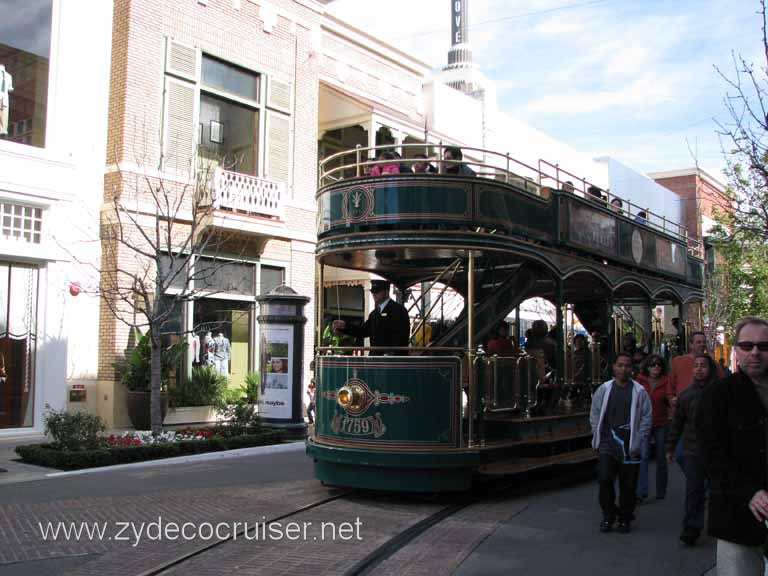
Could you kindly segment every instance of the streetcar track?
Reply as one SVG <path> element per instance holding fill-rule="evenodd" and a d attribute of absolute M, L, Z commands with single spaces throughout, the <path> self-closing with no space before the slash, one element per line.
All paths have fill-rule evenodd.
<path fill-rule="evenodd" d="M 517 498 L 531 492 L 544 492 L 575 479 L 569 475 L 554 477 L 548 477 L 542 482 L 534 484 L 524 480 L 541 476 L 544 471 L 537 470 L 522 473 L 509 483 L 492 482 L 483 486 L 481 491 L 475 490 L 467 494 L 462 494 L 459 502 L 450 504 L 423 518 L 386 540 L 344 572 L 343 576 L 363 576 L 371 573 L 388 559 L 423 534 L 441 522 L 463 510 L 488 498 L 495 499 L 502 495 Z M 222 545 L 238 539 L 251 530 L 246 527 L 224 539 L 206 544 L 138 574 L 137 576 L 160 576 L 181 565 Z M 355 489 L 341 492 L 305 505 L 294 510 L 264 521 L 267 524 L 280 521 L 361 492 Z M 402 494 L 398 497 L 424 501 L 432 499 L 422 494 Z M 378 499 L 383 494 L 374 492 L 367 495 Z M 530 504 L 526 504 L 516 515 L 526 510 Z"/>
<path fill-rule="evenodd" d="M 190 552 L 179 555 L 174 558 L 146 571 L 141 572 L 138 576 L 158 576 L 168 571 L 173 568 L 182 564 L 217 547 L 234 540 L 246 534 L 248 529 L 247 527 L 225 538 L 202 546 Z M 348 490 L 310 503 L 290 512 L 288 512 L 265 521 L 266 524 L 275 523 L 304 512 L 324 505 L 352 494 L 356 492 L 355 490 Z"/>
<path fill-rule="evenodd" d="M 448 506 L 432 514 L 399 533 L 376 548 L 344 573 L 344 576 L 362 576 L 368 574 L 388 558 L 435 525 L 479 500 L 478 498 L 465 502 Z"/>

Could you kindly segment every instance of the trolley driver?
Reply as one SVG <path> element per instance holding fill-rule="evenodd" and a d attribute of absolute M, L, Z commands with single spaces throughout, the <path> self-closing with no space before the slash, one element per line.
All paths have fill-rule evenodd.
<path fill-rule="evenodd" d="M 334 332 L 341 332 L 359 338 L 370 337 L 370 346 L 375 346 L 404 348 L 408 346 L 410 338 L 410 323 L 407 311 L 402 305 L 391 299 L 389 294 L 390 282 L 379 280 L 372 280 L 370 290 L 375 303 L 375 307 L 364 324 L 359 327 L 347 327 L 343 320 L 334 320 L 333 325 Z M 393 350 L 388 354 L 403 354 L 404 350 Z"/>

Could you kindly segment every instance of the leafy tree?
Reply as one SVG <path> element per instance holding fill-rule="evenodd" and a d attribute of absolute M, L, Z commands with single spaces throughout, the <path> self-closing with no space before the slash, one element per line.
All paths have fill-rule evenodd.
<path fill-rule="evenodd" d="M 761 241 L 729 234 L 721 227 L 716 227 L 710 240 L 718 253 L 716 264 L 707 277 L 707 298 L 706 311 L 718 310 L 719 314 L 710 318 L 710 326 L 716 326 L 715 322 L 731 327 L 742 317 L 748 315 L 768 316 L 768 245 Z"/>
<path fill-rule="evenodd" d="M 725 173 L 729 185 L 724 191 L 715 193 L 713 211 L 718 224 L 709 239 L 717 253 L 715 267 L 707 273 L 705 310 L 712 331 L 720 324 L 731 327 L 744 315 L 767 315 L 768 311 L 768 39 L 767 31 L 768 12 L 766 0 L 760 0 L 760 11 L 762 27 L 762 62 L 757 65 L 740 55 L 733 53 L 733 70 L 727 73 L 715 68 L 728 87 L 724 102 L 729 119 L 718 123 L 718 131 L 726 164 Z"/>
<path fill-rule="evenodd" d="M 728 74 L 716 69 L 728 86 L 724 101 L 729 117 L 728 121 L 718 123 L 718 130 L 726 161 L 727 190 L 717 195 L 716 202 L 719 218 L 732 237 L 748 243 L 748 249 L 754 244 L 768 242 L 768 37 L 766 33 L 767 11 L 766 0 L 761 0 L 763 62 L 757 66 L 740 55 L 733 54 L 733 72 Z"/>

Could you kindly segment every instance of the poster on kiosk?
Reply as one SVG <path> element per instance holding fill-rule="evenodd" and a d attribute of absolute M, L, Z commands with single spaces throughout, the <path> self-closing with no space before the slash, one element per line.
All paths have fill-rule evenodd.
<path fill-rule="evenodd" d="M 294 327 L 290 325 L 270 325 L 263 328 L 261 347 L 261 374 L 265 376 L 261 379 L 259 401 L 259 412 L 262 418 L 291 420 L 292 415 L 292 392 L 293 388 L 291 380 L 293 372 L 292 360 L 293 354 Z"/>

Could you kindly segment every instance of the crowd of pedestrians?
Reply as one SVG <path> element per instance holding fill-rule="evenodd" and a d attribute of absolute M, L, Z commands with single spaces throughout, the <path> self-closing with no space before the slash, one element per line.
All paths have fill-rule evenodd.
<path fill-rule="evenodd" d="M 708 352 L 705 334 L 698 332 L 691 335 L 688 354 L 674 358 L 668 375 L 663 358 L 656 355 L 647 356 L 639 375 L 633 379 L 633 354 L 625 350 L 618 354 L 613 365 L 613 378 L 602 384 L 594 393 L 590 417 L 593 434 L 592 446 L 598 453 L 599 481 L 599 502 L 602 513 L 601 531 L 610 533 L 618 522 L 617 532 L 630 533 L 637 507 L 650 495 L 648 465 L 653 443 L 656 454 L 655 498 L 662 500 L 667 496 L 668 466 L 678 462 L 684 474 L 686 485 L 682 514 L 680 540 L 687 546 L 694 546 L 705 528 L 705 514 L 709 534 L 717 539 L 717 572 L 719 576 L 763 576 L 765 569 L 764 558 L 768 529 L 768 320 L 747 316 L 734 329 L 735 368 L 732 374 L 723 363 L 717 363 Z"/>

